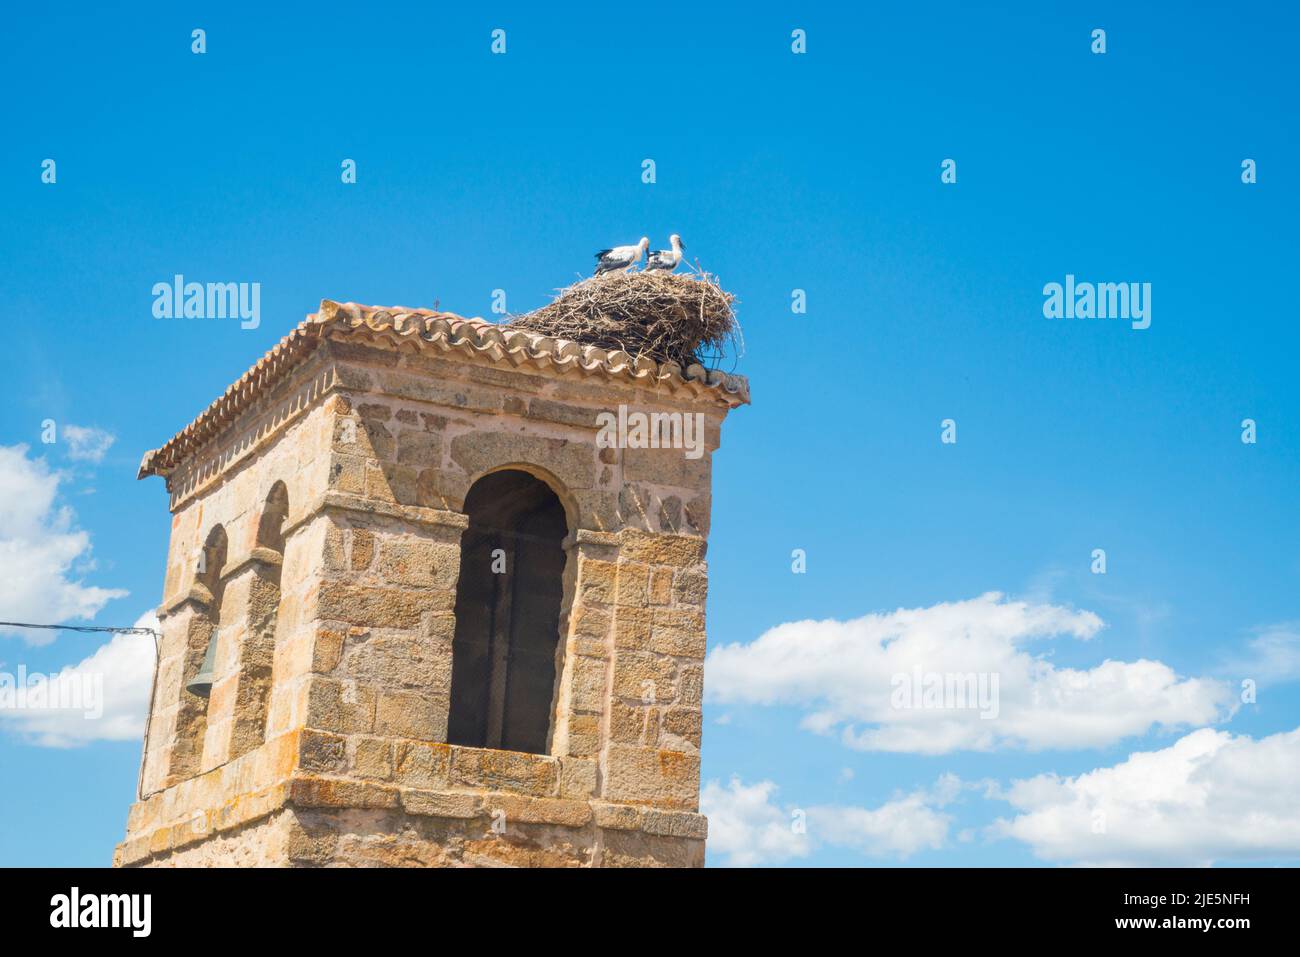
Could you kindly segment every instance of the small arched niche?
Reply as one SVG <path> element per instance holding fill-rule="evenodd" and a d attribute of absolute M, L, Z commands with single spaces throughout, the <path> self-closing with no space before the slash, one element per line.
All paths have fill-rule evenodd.
<path fill-rule="evenodd" d="M 215 621 L 219 618 L 220 608 L 223 595 L 224 585 L 222 574 L 227 561 L 228 541 L 224 528 L 220 525 L 216 525 L 210 531 L 200 552 L 196 567 L 196 582 L 206 590 L 211 599 L 208 603 L 209 616 Z"/>
<path fill-rule="evenodd" d="M 229 754 L 233 758 L 249 752 L 265 740 L 272 685 L 273 665 L 281 600 L 282 565 L 285 546 L 283 530 L 289 507 L 287 490 L 284 481 L 277 481 L 268 493 L 258 525 L 254 556 L 260 560 L 259 571 L 250 588 L 245 626 L 246 632 L 237 653 L 239 670 Z"/>
<path fill-rule="evenodd" d="M 566 513 L 560 499 L 547 483 L 522 470 L 510 469 L 485 475 L 470 488 L 464 503 L 469 525 L 462 536 L 460 569 L 455 608 L 455 629 L 448 738 L 451 744 L 535 753 L 547 752 L 553 718 L 565 561 Z"/>
<path fill-rule="evenodd" d="M 207 724 L 209 697 L 216 654 L 216 643 L 224 590 L 223 570 L 227 561 L 228 543 L 226 532 L 220 524 L 210 530 L 196 561 L 194 594 L 201 602 L 204 612 L 190 631 L 182 662 L 182 681 L 168 775 L 174 780 L 187 778 L 199 773 Z"/>
<path fill-rule="evenodd" d="M 257 545 L 271 550 L 282 555 L 284 550 L 284 542 L 283 527 L 287 517 L 289 505 L 287 489 L 283 481 L 276 481 L 269 492 L 259 522 L 256 540 Z"/>

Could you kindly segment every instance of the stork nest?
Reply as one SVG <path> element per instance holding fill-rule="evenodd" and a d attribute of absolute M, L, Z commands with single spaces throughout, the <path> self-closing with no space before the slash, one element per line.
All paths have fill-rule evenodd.
<path fill-rule="evenodd" d="M 537 310 L 512 318 L 509 324 L 515 328 L 610 349 L 619 349 L 636 358 L 648 357 L 661 362 L 670 360 L 684 369 L 693 364 L 716 366 L 728 352 L 739 353 L 739 327 L 735 315 L 735 297 L 721 288 L 715 277 L 707 273 L 677 274 L 662 271 L 626 273 L 618 272 L 586 279 L 561 290 L 553 302 Z"/>

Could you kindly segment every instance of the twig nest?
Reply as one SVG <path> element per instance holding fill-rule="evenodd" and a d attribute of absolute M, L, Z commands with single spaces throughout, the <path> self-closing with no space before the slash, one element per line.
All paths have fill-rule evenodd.
<path fill-rule="evenodd" d="M 738 334 L 733 295 L 723 290 L 709 273 L 682 274 L 656 271 L 608 274 L 584 280 L 561 290 L 552 304 L 510 320 L 510 327 L 627 353 L 633 360 L 645 358 L 675 363 L 683 369 L 701 363 L 706 357 L 723 355 L 735 342 Z"/>

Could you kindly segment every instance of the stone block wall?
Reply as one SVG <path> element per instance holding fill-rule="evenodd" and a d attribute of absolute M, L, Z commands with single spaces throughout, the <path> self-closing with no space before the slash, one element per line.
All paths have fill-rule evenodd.
<path fill-rule="evenodd" d="M 379 337 L 323 343 L 312 358 L 208 452 L 170 478 L 174 517 L 163 613 L 163 648 L 145 766 L 144 799 L 133 808 L 117 864 L 378 864 L 701 865 L 707 826 L 698 809 L 711 457 L 727 405 L 602 378 L 565 376 L 423 350 Z M 507 467 L 527 471 L 549 484 L 564 505 L 568 526 L 556 688 L 548 754 L 527 754 L 447 744 L 456 597 L 465 494 L 481 476 Z M 678 449 L 599 448 L 596 416 L 618 407 L 705 414 L 706 452 L 694 460 Z M 183 689 L 215 629 L 219 662 L 197 759 L 177 760 L 182 712 L 195 704 Z M 192 559 L 217 523 L 229 536 L 218 609 L 214 609 Z M 257 531 L 268 493 L 283 480 L 289 502 L 281 554 L 258 547 Z"/>

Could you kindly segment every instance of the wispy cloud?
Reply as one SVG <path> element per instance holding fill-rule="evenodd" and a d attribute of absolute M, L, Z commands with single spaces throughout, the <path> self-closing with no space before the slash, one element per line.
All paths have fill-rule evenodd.
<path fill-rule="evenodd" d="M 725 865 L 743 867 L 786 863 L 810 856 L 819 846 L 846 848 L 878 861 L 902 861 L 925 849 L 939 849 L 946 844 L 952 817 L 940 810 L 953 801 L 965 786 L 953 775 L 945 775 L 931 788 L 899 795 L 875 808 L 849 805 L 779 806 L 775 801 L 777 785 L 767 780 L 747 785 L 734 776 L 726 786 L 715 780 L 707 783 L 701 792 L 701 810 L 709 817 L 709 848 Z"/>
<path fill-rule="evenodd" d="M 1241 653 L 1231 656 L 1224 668 L 1239 679 L 1250 679 L 1260 686 L 1283 684 L 1300 680 L 1300 622 L 1292 621 L 1266 625 L 1256 628 Z"/>
<path fill-rule="evenodd" d="M 116 440 L 116 436 L 112 433 L 96 427 L 85 427 L 67 423 L 61 429 L 62 438 L 68 444 L 67 453 L 69 458 L 75 461 L 85 461 L 93 463 L 99 463 Z"/>

